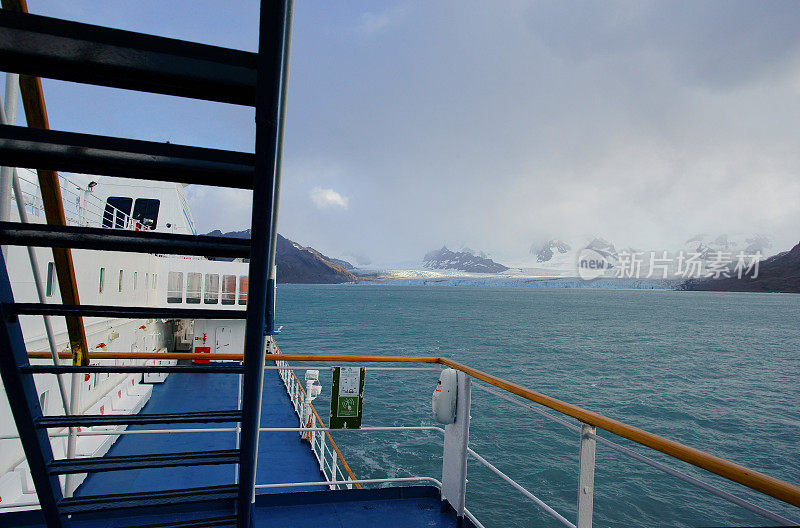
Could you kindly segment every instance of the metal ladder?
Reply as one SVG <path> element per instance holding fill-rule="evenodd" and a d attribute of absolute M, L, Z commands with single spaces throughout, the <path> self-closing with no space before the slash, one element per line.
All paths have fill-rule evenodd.
<path fill-rule="evenodd" d="M 124 508 L 225 499 L 235 508 L 235 516 L 180 523 L 173 526 L 233 526 L 249 528 L 253 525 L 255 475 L 266 337 L 274 330 L 274 255 L 292 5 L 291 0 L 261 0 L 258 54 L 56 19 L 4 9 L 0 10 L 0 70 L 27 75 L 255 107 L 256 133 L 254 154 L 13 126 L 0 125 L 0 157 L 4 165 L 151 180 L 253 189 L 252 240 L 91 228 L 0 222 L 0 243 L 10 245 L 250 258 L 247 311 L 21 303 L 15 303 L 5 261 L 0 268 L 0 371 L 47 526 L 53 528 L 68 527 L 72 513 L 100 512 Z M 244 363 L 219 365 L 126 366 L 30 365 L 18 317 L 22 315 L 189 319 L 246 319 Z M 89 373 L 192 372 L 243 373 L 242 410 L 163 414 L 43 416 L 34 382 L 33 374 Z M 241 445 L 234 450 L 55 460 L 47 432 L 47 428 L 129 424 L 241 422 Z M 155 492 L 63 498 L 58 479 L 63 474 L 205 464 L 239 464 L 239 484 Z"/>

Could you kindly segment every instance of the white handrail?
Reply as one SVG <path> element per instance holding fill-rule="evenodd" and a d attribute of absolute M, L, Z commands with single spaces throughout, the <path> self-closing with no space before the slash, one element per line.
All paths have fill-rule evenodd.
<path fill-rule="evenodd" d="M 519 484 L 486 460 L 473 450 L 468 448 L 468 453 L 523 494 L 547 512 L 551 516 L 569 528 L 576 528 L 576 526 L 540 499 Z"/>
<path fill-rule="evenodd" d="M 444 429 L 436 426 L 387 426 L 385 427 L 363 427 L 359 429 L 331 429 L 327 427 L 266 427 L 258 428 L 259 432 L 293 432 L 316 431 L 323 432 L 327 431 L 346 432 L 384 432 L 408 430 L 413 431 L 419 431 L 430 430 L 444 433 Z M 108 436 L 144 434 L 206 433 L 219 432 L 238 433 L 238 428 L 179 428 L 175 429 L 157 429 L 139 430 L 103 431 L 81 430 L 76 436 Z M 0 440 L 8 440 L 19 439 L 19 435 L 0 435 Z M 52 433 L 48 435 L 52 438 L 65 437 L 67 433 Z"/>
<path fill-rule="evenodd" d="M 110 213 L 111 228 L 118 228 L 116 224 L 121 223 L 123 229 L 131 229 L 148 230 L 147 226 L 137 221 L 132 215 L 121 210 L 108 203 L 104 203 L 96 196 L 86 189 L 59 174 L 59 180 L 62 196 L 67 195 L 63 201 L 65 216 L 69 224 L 102 227 Z M 25 198 L 25 205 L 31 208 L 31 213 L 37 215 L 43 210 L 43 205 L 40 195 L 39 185 L 32 171 L 25 169 L 20 169 L 18 173 L 20 180 L 25 186 L 20 192 Z M 23 177 L 22 172 L 29 173 L 29 178 Z"/>
<path fill-rule="evenodd" d="M 485 527 L 465 506 L 464 510 L 466 517 L 478 528 L 485 528 Z"/>
<path fill-rule="evenodd" d="M 441 367 L 372 367 L 366 366 L 365 369 L 375 371 L 438 371 L 442 370 Z M 322 370 L 332 371 L 337 367 L 318 367 L 314 366 L 308 367 L 289 367 L 278 365 L 273 366 L 269 365 L 262 367 L 266 370 L 295 371 Z"/>
<path fill-rule="evenodd" d="M 715 486 L 706 483 L 663 464 L 606 439 L 590 433 L 588 436 L 592 437 L 597 441 L 623 454 L 666 473 L 715 495 L 752 512 L 756 514 L 786 526 L 799 526 L 797 523 L 747 501 L 739 497 L 729 493 Z"/>
<path fill-rule="evenodd" d="M 364 484 L 383 483 L 416 482 L 429 482 L 434 484 L 437 488 L 441 489 L 441 482 L 433 477 L 404 477 L 402 478 L 391 478 L 365 479 L 334 481 L 302 482 L 267 484 L 256 484 L 255 488 L 259 489 L 289 487 L 297 487 L 331 485 Z"/>
<path fill-rule="evenodd" d="M 28 507 L 39 506 L 39 502 L 26 502 L 22 503 L 6 504 L 0 505 L 0 509 L 6 509 L 21 508 Z"/>

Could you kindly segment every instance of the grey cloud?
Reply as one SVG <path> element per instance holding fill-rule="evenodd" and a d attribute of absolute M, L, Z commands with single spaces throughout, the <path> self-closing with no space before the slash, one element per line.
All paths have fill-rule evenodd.
<path fill-rule="evenodd" d="M 730 89 L 771 76 L 797 72 L 797 63 L 800 56 L 800 8 L 796 2 L 771 0 L 755 2 L 746 0 L 719 2 L 704 0 L 661 1 L 569 2 L 549 0 L 528 6 L 525 18 L 531 33 L 556 55 L 569 60 L 589 60 L 610 56 L 650 54 L 688 82 L 714 89 Z"/>
<path fill-rule="evenodd" d="M 305 1 L 296 2 L 279 229 L 282 234 L 331 256 L 368 255 L 375 264 L 416 264 L 431 248 L 462 244 L 504 259 L 526 255 L 533 242 L 589 234 L 605 237 L 621 247 L 672 247 L 699 232 L 765 233 L 773 237 L 776 252 L 797 242 L 800 221 L 800 134 L 796 134 L 800 113 L 800 2 L 742 1 L 574 2 L 508 0 L 501 3 L 473 0 L 432 2 L 413 0 L 398 3 Z M 252 151 L 253 119 L 251 110 L 46 81 L 45 88 L 53 128 Z M 133 2 L 95 11 L 30 0 L 31 10 L 100 24 L 109 20 L 123 28 L 169 35 L 177 19 L 177 37 L 255 50 L 255 1 L 238 3 L 219 21 L 210 1 L 204 8 L 195 1 L 177 1 L 150 11 Z M 250 220 L 248 195 L 191 187 L 188 192 L 201 231 L 243 229 Z M 332 189 L 348 199 L 347 209 L 320 211 L 309 201 L 309 189 Z M 375 30 L 366 36 L 363 26 L 366 14 Z"/>

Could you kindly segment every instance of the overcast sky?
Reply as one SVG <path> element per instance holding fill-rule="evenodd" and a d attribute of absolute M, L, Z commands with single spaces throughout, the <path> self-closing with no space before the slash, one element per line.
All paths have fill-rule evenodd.
<path fill-rule="evenodd" d="M 279 232 L 331 255 L 381 265 L 414 265 L 426 251 L 445 245 L 483 250 L 503 261 L 522 258 L 532 245 L 553 237 L 600 235 L 621 246 L 671 249 L 696 233 L 765 233 L 773 239 L 776 251 L 790 248 L 800 237 L 800 2 L 602 1 L 362 1 L 296 0 Z M 48 81 L 44 85 L 52 128 L 195 145 L 252 151 L 254 131 L 252 109 Z M 30 12 L 248 50 L 257 49 L 257 1 L 28 0 Z M 186 190 L 200 231 L 245 229 L 250 223 L 248 193 L 193 185 Z"/>

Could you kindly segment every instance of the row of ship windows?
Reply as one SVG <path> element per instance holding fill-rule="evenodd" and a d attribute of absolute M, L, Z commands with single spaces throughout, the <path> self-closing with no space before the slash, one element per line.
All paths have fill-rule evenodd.
<path fill-rule="evenodd" d="M 145 273 L 143 283 L 141 286 L 145 289 L 149 288 L 155 291 L 157 282 L 157 274 Z M 98 291 L 102 294 L 106 291 L 106 268 L 100 268 L 99 275 L 99 287 Z M 119 270 L 117 289 L 118 294 L 123 292 L 125 276 L 124 270 Z M 138 272 L 133 272 L 132 276 L 133 280 L 133 289 L 136 290 L 140 288 L 139 277 Z M 51 272 L 50 268 L 48 268 L 48 292 L 50 288 L 50 281 L 49 279 Z"/>
<path fill-rule="evenodd" d="M 239 276 L 237 281 L 237 275 L 222 275 L 221 280 L 219 274 L 204 274 L 189 271 L 186 275 L 186 289 L 185 302 L 189 304 L 200 304 L 202 299 L 205 304 L 216 304 L 231 305 L 236 304 L 238 290 L 238 304 L 247 305 L 247 298 L 249 281 L 247 276 Z M 167 303 L 179 303 L 184 302 L 184 272 L 169 272 L 167 290 Z"/>

